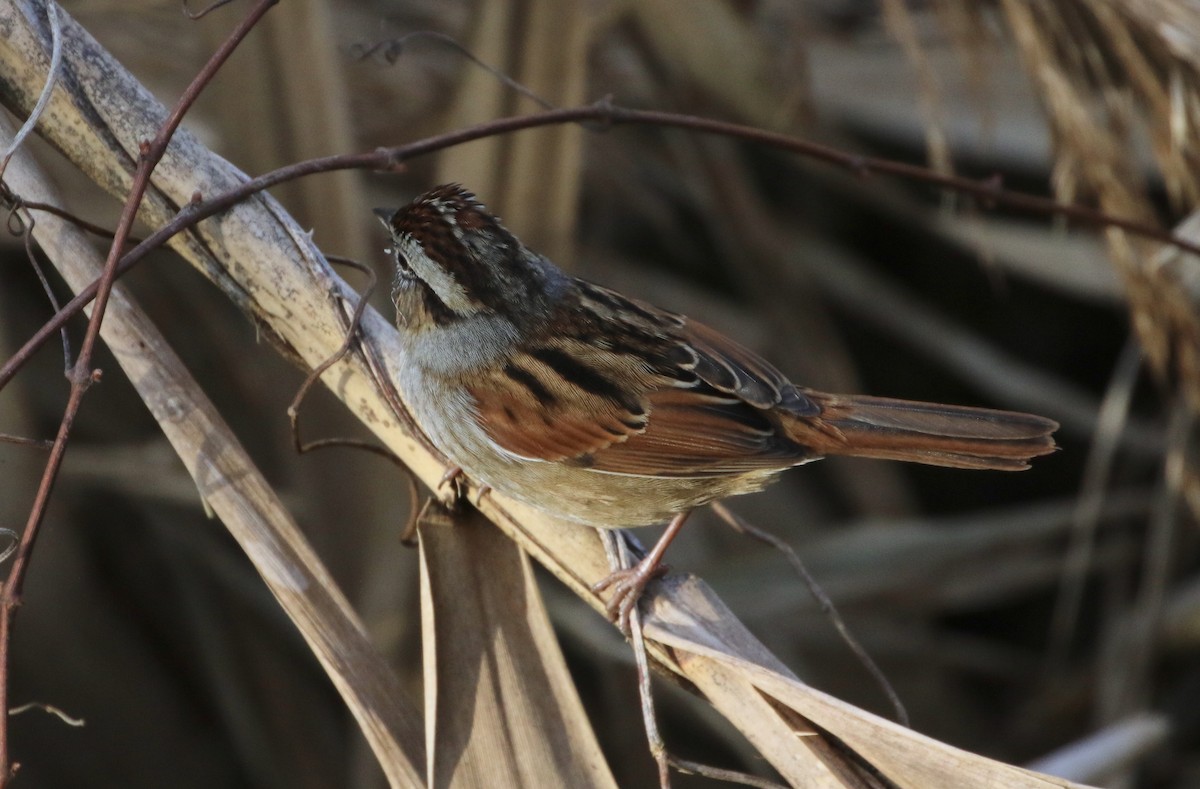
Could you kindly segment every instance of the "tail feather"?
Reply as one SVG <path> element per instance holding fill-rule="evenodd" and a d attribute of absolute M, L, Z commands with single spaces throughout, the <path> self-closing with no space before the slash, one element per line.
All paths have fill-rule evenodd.
<path fill-rule="evenodd" d="M 790 438 L 824 455 L 845 455 L 906 461 L 932 465 L 974 469 L 1021 470 L 1029 468 L 1029 459 L 1054 452 L 1057 448 L 1051 435 L 1059 426 L 1052 420 L 1024 413 L 864 396 L 832 395 L 805 390 L 805 395 L 821 407 L 820 416 L 798 417 L 785 423 Z"/>

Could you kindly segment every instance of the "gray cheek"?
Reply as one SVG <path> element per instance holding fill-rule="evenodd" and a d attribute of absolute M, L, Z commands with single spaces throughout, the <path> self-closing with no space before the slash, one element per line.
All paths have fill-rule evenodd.
<path fill-rule="evenodd" d="M 431 373 L 443 375 L 456 375 L 496 364 L 510 352 L 517 340 L 517 331 L 511 322 L 498 316 L 486 316 L 479 315 L 438 328 L 434 331 L 422 332 L 408 347 L 414 362 Z"/>

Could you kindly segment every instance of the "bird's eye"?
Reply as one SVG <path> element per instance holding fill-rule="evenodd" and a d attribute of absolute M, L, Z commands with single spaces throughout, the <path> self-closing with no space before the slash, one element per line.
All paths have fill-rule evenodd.
<path fill-rule="evenodd" d="M 396 264 L 396 272 L 397 278 L 412 279 L 415 275 L 404 254 L 397 249 L 392 248 L 387 251 L 393 256 Z"/>

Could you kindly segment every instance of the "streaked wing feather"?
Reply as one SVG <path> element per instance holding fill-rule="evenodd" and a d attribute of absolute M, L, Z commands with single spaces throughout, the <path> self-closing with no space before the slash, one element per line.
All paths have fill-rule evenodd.
<path fill-rule="evenodd" d="M 768 362 L 707 326 L 590 283 L 580 283 L 577 306 L 566 305 L 547 333 L 553 340 L 515 355 L 513 363 L 470 388 L 482 427 L 499 446 L 522 457 L 572 463 L 605 472 L 653 476 L 716 476 L 787 466 L 806 457 L 800 448 L 782 435 L 771 409 L 780 407 L 800 418 L 820 411 Z"/>
<path fill-rule="evenodd" d="M 592 469 L 614 473 L 669 477 L 694 477 L 719 476 L 772 468 L 783 468 L 805 459 L 796 445 L 782 437 L 766 413 L 735 398 L 705 387 L 707 393 L 675 389 L 656 391 L 649 396 L 650 416 L 645 431 L 594 453 L 588 465 Z"/>
<path fill-rule="evenodd" d="M 623 402 L 604 397 L 577 387 L 566 385 L 539 369 L 537 380 L 550 383 L 545 391 L 537 392 L 522 384 L 522 377 L 495 370 L 468 389 L 474 401 L 478 421 L 490 438 L 502 448 L 522 457 L 552 461 L 564 461 L 593 452 L 625 439 L 641 430 L 646 421 L 646 409 L 634 396 Z M 538 368 L 539 362 L 524 356 L 519 369 Z"/>
<path fill-rule="evenodd" d="M 735 395 L 750 405 L 762 409 L 780 407 L 792 412 L 796 416 L 814 416 L 820 413 L 819 407 L 804 395 L 776 368 L 757 354 L 707 326 L 689 319 L 685 327 L 685 337 L 701 359 L 695 370 L 701 379 L 718 389 Z"/>

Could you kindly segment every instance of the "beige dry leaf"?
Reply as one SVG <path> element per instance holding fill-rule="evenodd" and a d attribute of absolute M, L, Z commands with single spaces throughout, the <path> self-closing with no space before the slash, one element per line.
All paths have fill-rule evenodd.
<path fill-rule="evenodd" d="M 422 609 L 425 659 L 426 735 L 430 761 L 428 785 L 467 787 L 524 786 L 616 787 L 567 670 L 525 553 L 476 513 L 449 514 L 439 508 L 420 522 Z"/>

